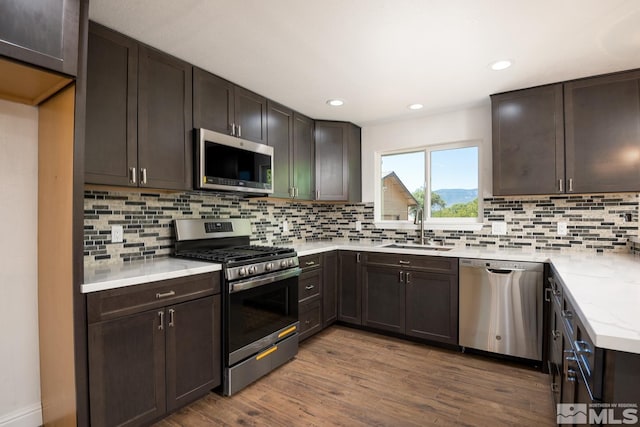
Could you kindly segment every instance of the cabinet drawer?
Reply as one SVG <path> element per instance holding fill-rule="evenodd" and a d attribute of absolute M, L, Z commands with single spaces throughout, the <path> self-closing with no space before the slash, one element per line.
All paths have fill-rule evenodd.
<path fill-rule="evenodd" d="M 321 330 L 321 300 L 317 300 L 307 303 L 300 304 L 299 309 L 300 333 L 300 340 L 307 338 Z"/>
<path fill-rule="evenodd" d="M 88 322 L 92 323 L 115 318 L 194 299 L 220 292 L 220 273 L 209 273 L 200 275 L 171 279 L 97 292 L 88 294 L 87 299 Z"/>
<path fill-rule="evenodd" d="M 298 298 L 300 302 L 307 300 L 320 295 L 321 290 L 322 272 L 320 269 L 314 269 L 309 271 L 305 271 L 300 275 L 299 280 L 299 298 Z"/>
<path fill-rule="evenodd" d="M 451 273 L 456 273 L 458 266 L 458 260 L 457 258 L 416 255 L 390 254 L 380 253 L 367 253 L 365 256 L 365 263 L 370 264 L 377 264 L 394 266 L 398 266 L 404 268 L 427 269 L 433 271 Z"/>
<path fill-rule="evenodd" d="M 314 254 L 316 255 L 312 255 L 304 256 L 299 258 L 299 264 L 303 271 L 306 270 L 321 267 L 321 254 Z"/>

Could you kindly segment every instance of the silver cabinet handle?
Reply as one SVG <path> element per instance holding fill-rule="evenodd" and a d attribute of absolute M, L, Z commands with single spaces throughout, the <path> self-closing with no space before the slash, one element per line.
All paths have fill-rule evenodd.
<path fill-rule="evenodd" d="M 573 188 L 573 179 L 571 178 L 569 179 L 568 180 L 568 190 L 569 192 L 573 192 L 574 191 Z"/>
<path fill-rule="evenodd" d="M 143 184 L 147 184 L 147 169 L 145 168 L 140 168 L 140 183 Z"/>
<path fill-rule="evenodd" d="M 559 179 L 558 181 L 559 187 L 558 193 L 559 191 L 559 193 L 563 193 L 564 192 L 563 187 L 563 179 Z"/>
<path fill-rule="evenodd" d="M 406 275 L 406 279 L 405 283 L 408 284 L 410 283 L 410 272 L 407 272 Z"/>
<path fill-rule="evenodd" d="M 404 282 L 404 273 L 405 272 L 401 271 L 399 273 L 399 281 L 400 283 Z"/>
<path fill-rule="evenodd" d="M 299 191 L 298 187 L 294 187 L 294 197 L 297 197 L 295 198 L 299 197 Z"/>
<path fill-rule="evenodd" d="M 320 190 L 316 190 L 316 200 L 319 200 L 320 198 Z"/>
<path fill-rule="evenodd" d="M 581 340 L 577 340 L 575 341 L 574 342 L 574 346 L 576 350 L 576 353 L 581 354 L 589 354 L 592 352 L 589 343 L 585 341 Z"/>
<path fill-rule="evenodd" d="M 293 198 L 295 196 L 294 187 L 290 187 L 288 193 L 291 198 Z"/>
<path fill-rule="evenodd" d="M 402 265 L 409 265 L 412 263 L 409 261 L 399 260 L 399 264 Z"/>
<path fill-rule="evenodd" d="M 545 301 L 550 302 L 551 300 L 550 293 L 551 295 L 551 288 L 546 288 L 544 293 L 544 297 Z"/>
<path fill-rule="evenodd" d="M 560 331 L 556 329 L 557 330 L 552 330 L 552 335 L 554 340 L 560 338 L 561 334 L 561 332 Z"/>
<path fill-rule="evenodd" d="M 313 261 L 307 261 L 309 262 L 305 262 L 306 267 L 307 266 L 310 266 L 315 265 L 315 262 Z"/>
<path fill-rule="evenodd" d="M 174 322 L 175 310 L 173 309 L 169 309 L 169 321 L 168 326 L 170 327 L 174 327 Z"/>
<path fill-rule="evenodd" d="M 561 314 L 563 318 L 570 319 L 573 317 L 573 312 L 570 310 L 562 310 Z"/>
<path fill-rule="evenodd" d="M 156 299 L 160 299 L 173 296 L 176 294 L 175 291 L 171 290 L 171 291 L 163 293 L 156 293 Z"/>
<path fill-rule="evenodd" d="M 236 135 L 236 127 L 235 123 L 232 123 L 231 126 L 231 135 L 234 136 Z"/>
<path fill-rule="evenodd" d="M 136 175 L 136 169 L 135 167 L 131 167 L 130 169 L 129 167 L 129 182 L 132 184 L 136 184 L 137 180 Z"/>
<path fill-rule="evenodd" d="M 241 125 L 237 125 L 237 133 L 238 135 L 236 136 L 241 137 Z"/>
<path fill-rule="evenodd" d="M 356 258 L 356 262 L 359 263 L 361 262 L 361 254 L 359 253 L 357 253 Z"/>
<path fill-rule="evenodd" d="M 164 328 L 164 311 L 159 311 L 158 313 L 159 321 L 158 330 L 163 330 Z"/>
<path fill-rule="evenodd" d="M 551 386 L 551 391 L 554 393 L 556 393 L 560 391 L 558 384 L 554 383 L 552 383 Z"/>
<path fill-rule="evenodd" d="M 316 286 L 312 285 L 309 285 L 305 286 L 305 288 L 306 290 L 310 290 L 314 288 Z"/>

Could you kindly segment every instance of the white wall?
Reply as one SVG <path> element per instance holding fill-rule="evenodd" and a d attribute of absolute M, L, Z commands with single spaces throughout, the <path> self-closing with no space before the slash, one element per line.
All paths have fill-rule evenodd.
<path fill-rule="evenodd" d="M 37 287 L 37 236 L 38 112 L 37 108 L 0 100 L 0 310 L 0 427 L 30 427 L 42 424 L 40 394 L 38 332 Z"/>
<path fill-rule="evenodd" d="M 480 141 L 481 169 L 480 177 L 481 183 L 480 195 L 485 198 L 491 194 L 491 110 L 488 100 L 485 105 L 452 112 L 412 119 L 366 126 L 362 130 L 362 202 L 373 202 L 375 185 L 374 174 L 375 167 L 374 160 L 376 152 L 409 148 L 453 142 L 474 140 Z"/>

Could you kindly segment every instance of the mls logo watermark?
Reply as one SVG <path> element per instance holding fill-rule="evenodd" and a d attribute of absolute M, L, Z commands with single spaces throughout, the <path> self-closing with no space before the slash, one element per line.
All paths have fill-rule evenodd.
<path fill-rule="evenodd" d="M 637 404 L 633 403 L 617 403 L 611 404 L 605 403 L 577 404 L 557 404 L 557 413 L 556 420 L 557 424 L 599 424 L 634 425 L 638 423 L 638 411 Z"/>
<path fill-rule="evenodd" d="M 557 404 L 557 415 L 556 420 L 557 424 L 587 424 L 588 419 L 587 412 L 588 411 L 587 404 Z"/>

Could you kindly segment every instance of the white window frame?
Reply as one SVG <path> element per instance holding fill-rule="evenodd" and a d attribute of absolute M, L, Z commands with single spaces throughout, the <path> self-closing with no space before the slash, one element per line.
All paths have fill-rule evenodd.
<path fill-rule="evenodd" d="M 425 152 L 425 206 L 431 206 L 431 177 L 430 164 L 432 151 L 438 151 L 474 147 L 478 148 L 478 216 L 474 218 L 437 218 L 431 217 L 431 209 L 426 209 L 425 228 L 436 230 L 468 230 L 477 231 L 481 229 L 483 225 L 482 174 L 483 156 L 482 143 L 478 140 L 467 140 L 408 148 L 396 150 L 380 151 L 374 153 L 375 158 L 374 177 L 375 181 L 374 196 L 374 223 L 377 228 L 390 229 L 418 229 L 420 225 L 414 224 L 412 220 L 382 220 L 381 192 L 382 180 L 381 160 L 383 155 L 390 155 L 417 152 Z"/>

